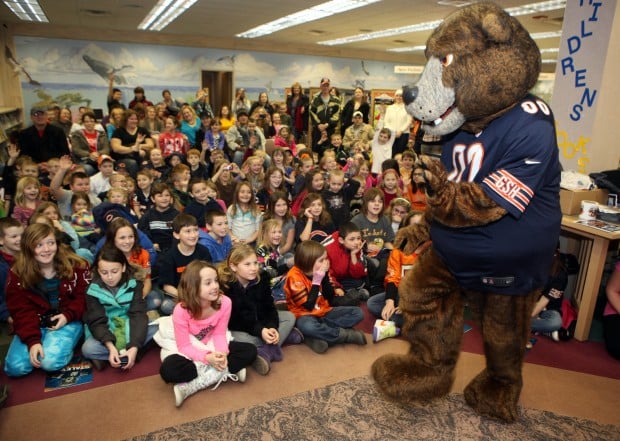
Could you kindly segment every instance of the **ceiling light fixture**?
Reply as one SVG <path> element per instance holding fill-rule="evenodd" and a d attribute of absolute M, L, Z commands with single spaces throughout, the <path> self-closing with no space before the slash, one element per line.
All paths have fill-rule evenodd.
<path fill-rule="evenodd" d="M 179 16 L 192 6 L 198 0 L 159 0 L 150 12 L 145 17 L 138 27 L 137 29 L 155 31 L 160 31 L 167 26 Z"/>
<path fill-rule="evenodd" d="M 256 38 L 276 32 L 299 24 L 313 21 L 350 10 L 360 8 L 381 0 L 333 0 L 315 6 L 277 19 L 268 23 L 258 26 L 235 36 L 242 38 Z"/>
<path fill-rule="evenodd" d="M 435 20 L 406 26 L 367 33 L 318 42 L 318 44 L 330 46 L 338 45 L 380 38 L 389 37 L 402 34 L 431 30 L 437 27 L 443 20 Z M 544 2 L 535 3 L 513 8 L 506 8 L 507 12 L 514 16 L 537 13 L 544 11 L 559 9 L 564 9 L 566 5 L 566 0 L 552 0 Z"/>
<path fill-rule="evenodd" d="M 551 32 L 543 32 L 530 34 L 530 36 L 534 39 L 538 39 L 555 38 L 560 37 L 562 33 L 561 31 L 555 31 Z"/>
<path fill-rule="evenodd" d="M 47 17 L 41 8 L 37 0 L 3 0 L 4 3 L 19 19 L 24 21 L 49 22 Z"/>
<path fill-rule="evenodd" d="M 396 52 L 400 53 L 405 52 L 409 52 L 424 51 L 426 47 L 425 45 L 420 45 L 422 46 L 413 46 L 409 47 L 393 48 L 387 49 L 388 52 Z"/>

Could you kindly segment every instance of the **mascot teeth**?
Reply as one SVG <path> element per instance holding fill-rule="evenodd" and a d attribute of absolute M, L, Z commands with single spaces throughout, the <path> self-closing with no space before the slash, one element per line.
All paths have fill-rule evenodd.
<path fill-rule="evenodd" d="M 446 117 L 450 114 L 455 107 L 456 106 L 452 105 L 439 117 L 432 122 L 433 126 L 437 126 L 443 122 Z"/>

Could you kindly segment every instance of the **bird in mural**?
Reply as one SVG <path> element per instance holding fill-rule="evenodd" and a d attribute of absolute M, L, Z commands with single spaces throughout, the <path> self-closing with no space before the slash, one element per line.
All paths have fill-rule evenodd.
<path fill-rule="evenodd" d="M 356 78 L 352 84 L 353 89 L 358 88 L 365 89 L 365 80 L 357 79 Z"/>
<path fill-rule="evenodd" d="M 41 86 L 41 83 L 33 79 L 29 73 L 25 69 L 15 58 L 10 48 L 5 45 L 5 56 L 9 62 L 13 65 L 14 70 L 17 74 L 22 73 L 27 77 L 29 84 L 36 86 Z"/>
<path fill-rule="evenodd" d="M 361 62 L 361 67 L 363 72 L 368 76 L 370 76 L 370 73 L 365 66 L 365 63 L 363 59 Z"/>
<path fill-rule="evenodd" d="M 91 57 L 87 55 L 83 55 L 83 59 L 93 71 L 106 80 L 108 80 L 110 72 L 114 74 L 114 81 L 118 84 L 127 84 L 127 81 L 123 75 L 117 74 L 123 70 L 133 68 L 133 65 L 124 65 L 118 68 L 116 68 L 100 60 Z"/>
<path fill-rule="evenodd" d="M 225 56 L 221 57 L 216 60 L 216 63 L 225 63 L 230 65 L 234 65 L 236 55 L 231 55 L 233 56 Z"/>
<path fill-rule="evenodd" d="M 273 93 L 274 89 L 272 83 L 272 81 L 269 81 L 265 86 L 266 92 L 269 94 Z"/>

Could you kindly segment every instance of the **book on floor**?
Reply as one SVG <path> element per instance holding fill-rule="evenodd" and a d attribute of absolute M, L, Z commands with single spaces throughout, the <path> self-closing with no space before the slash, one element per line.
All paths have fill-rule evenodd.
<path fill-rule="evenodd" d="M 90 362 L 80 357 L 74 357 L 69 364 L 59 371 L 52 372 L 48 372 L 46 376 L 44 391 L 51 391 L 71 387 L 92 382 L 92 366 Z"/>

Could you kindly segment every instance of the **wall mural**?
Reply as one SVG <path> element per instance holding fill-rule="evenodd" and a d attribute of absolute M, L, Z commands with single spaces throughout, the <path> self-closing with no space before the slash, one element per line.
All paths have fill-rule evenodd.
<path fill-rule="evenodd" d="M 25 109 L 35 104 L 57 103 L 75 110 L 82 105 L 105 109 L 109 71 L 115 71 L 115 86 L 123 90 L 125 105 L 133 96 L 133 88 L 139 85 L 144 87 L 147 98 L 154 102 L 160 101 L 162 89 L 169 88 L 175 98 L 191 102 L 200 84 L 200 74 L 202 70 L 233 71 L 234 87 L 244 87 L 250 99 L 255 100 L 260 92 L 266 91 L 271 101 L 285 100 L 285 88 L 298 81 L 305 88 L 317 86 L 321 77 L 330 77 L 333 86 L 344 89 L 360 86 L 366 89 L 394 89 L 416 81 L 417 75 L 394 73 L 394 63 L 348 59 L 260 52 L 247 52 L 218 49 L 59 39 L 14 36 L 15 59 L 31 77 L 21 76 Z"/>

